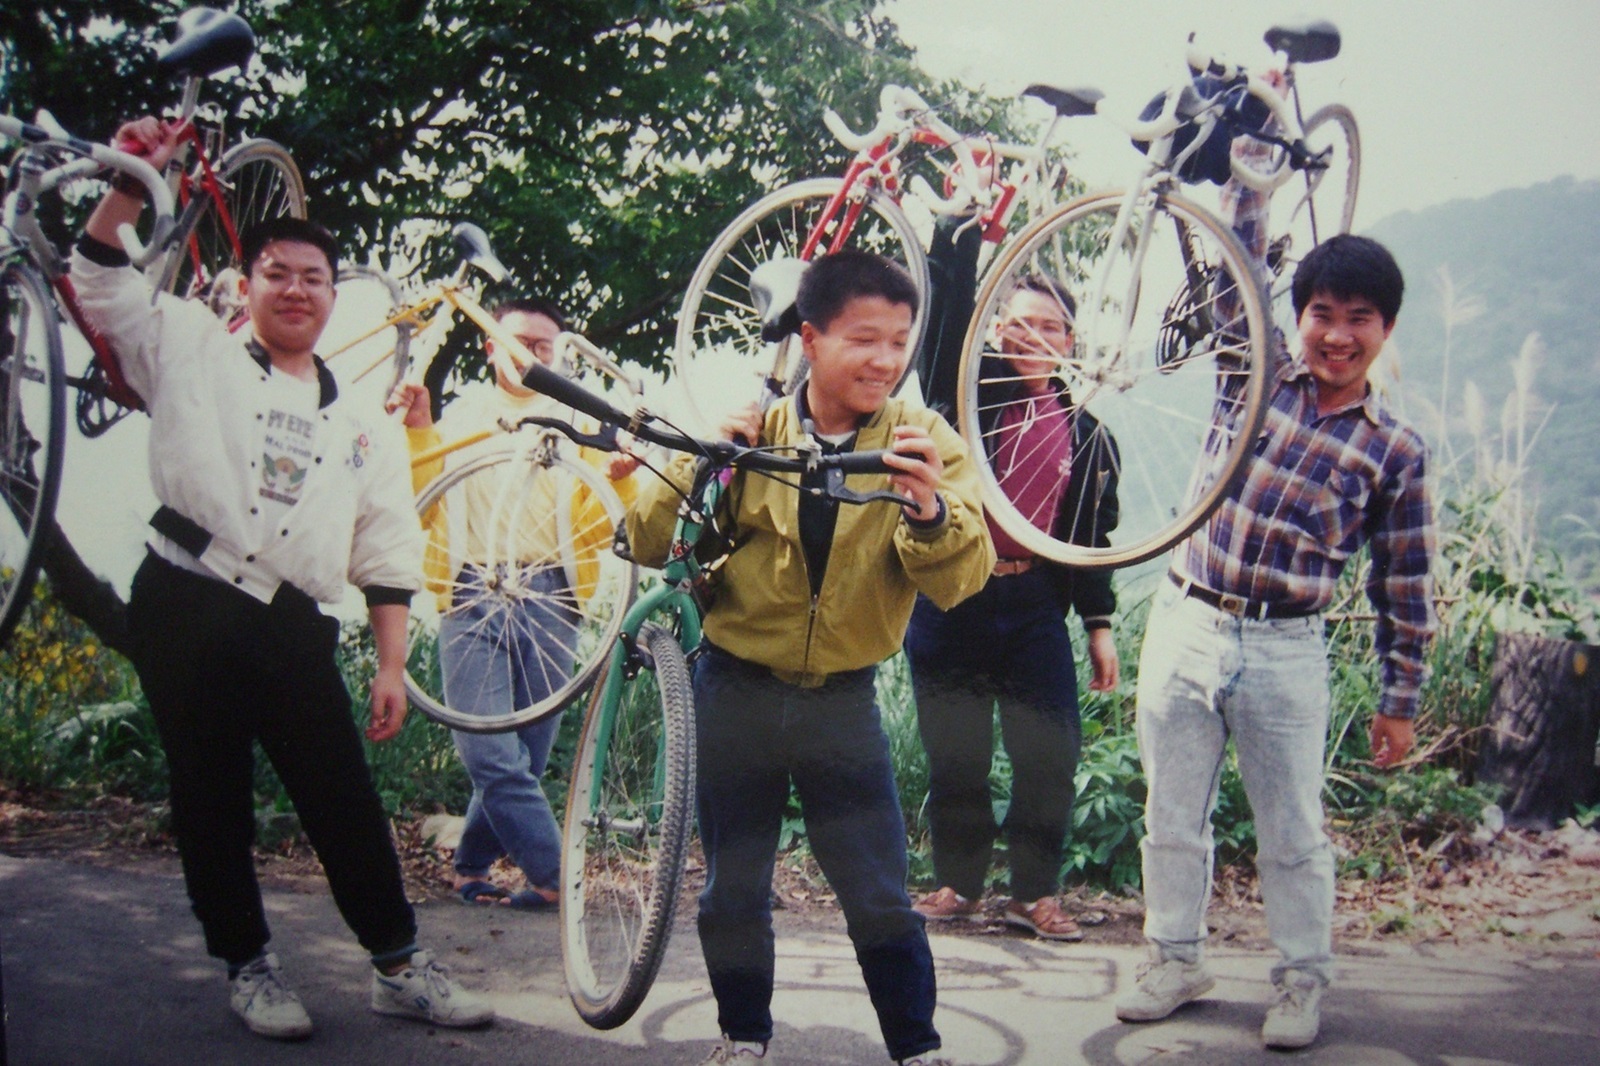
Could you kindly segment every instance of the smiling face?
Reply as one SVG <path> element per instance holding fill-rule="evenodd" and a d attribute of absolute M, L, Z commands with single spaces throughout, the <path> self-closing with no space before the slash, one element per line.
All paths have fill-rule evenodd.
<path fill-rule="evenodd" d="M 1050 377 L 1060 371 L 1061 362 L 1072 349 L 1073 334 L 1069 312 L 1055 296 L 1035 289 L 1019 289 L 1008 302 L 1000 328 L 1000 346 L 1012 368 L 1029 392 L 1042 393 L 1050 388 Z"/>
<path fill-rule="evenodd" d="M 520 311 L 507 311 L 498 319 L 500 326 L 513 336 L 543 365 L 550 366 L 554 357 L 554 342 L 560 331 L 559 325 L 546 314 Z M 489 340 L 486 347 L 491 364 L 495 368 L 497 381 L 502 389 L 514 396 L 532 396 L 534 392 L 521 384 L 521 378 L 531 364 L 522 354 Z"/>
<path fill-rule="evenodd" d="M 1326 413 L 1362 399 L 1367 392 L 1367 374 L 1393 329 L 1393 321 L 1386 323 L 1376 304 L 1365 296 L 1342 298 L 1324 292 L 1315 292 L 1302 311 L 1298 326 L 1304 362 L 1316 381 L 1319 412 Z"/>
<path fill-rule="evenodd" d="M 875 413 L 883 406 L 904 374 L 909 360 L 908 343 L 913 316 L 912 307 L 875 296 L 851 297 L 825 329 L 808 322 L 802 323 L 801 335 L 804 354 L 811 364 L 806 397 L 817 431 L 824 433 L 841 433 L 853 430 L 861 418 Z"/>
<path fill-rule="evenodd" d="M 241 283 L 254 333 L 271 356 L 295 358 L 309 356 L 326 326 L 335 302 L 333 269 L 324 251 L 311 244 L 289 239 L 267 243 L 251 265 L 249 274 Z"/>

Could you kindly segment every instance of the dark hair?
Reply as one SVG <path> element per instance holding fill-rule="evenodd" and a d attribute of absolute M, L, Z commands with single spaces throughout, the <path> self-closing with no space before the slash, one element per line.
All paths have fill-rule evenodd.
<path fill-rule="evenodd" d="M 914 317 L 920 301 L 915 284 L 905 269 L 887 258 L 860 250 L 846 249 L 820 258 L 809 264 L 802 277 L 796 299 L 800 319 L 825 332 L 851 299 L 878 296 L 892 304 L 910 307 Z"/>
<path fill-rule="evenodd" d="M 1065 309 L 1068 328 L 1072 328 L 1076 315 L 1076 301 L 1068 289 L 1060 282 L 1045 275 L 1029 274 L 1021 277 L 1016 283 L 1010 295 L 1014 296 L 1021 291 L 1032 291 L 1053 299 L 1061 307 Z"/>
<path fill-rule="evenodd" d="M 1294 311 L 1297 319 L 1317 293 L 1325 293 L 1341 300 L 1359 297 L 1371 300 L 1378 310 L 1386 326 L 1391 326 L 1397 317 L 1405 288 L 1403 275 L 1392 254 L 1381 244 L 1369 238 L 1341 233 L 1312 248 L 1294 273 L 1291 292 Z"/>
<path fill-rule="evenodd" d="M 280 241 L 287 241 L 312 245 L 324 253 L 329 263 L 331 273 L 337 274 L 340 252 L 337 240 L 326 228 L 313 221 L 287 216 L 279 216 L 256 223 L 241 236 L 242 261 L 244 272 L 248 275 L 267 244 Z"/>
<path fill-rule="evenodd" d="M 564 314 L 552 300 L 536 297 L 507 299 L 495 305 L 491 313 L 496 322 L 501 321 L 510 313 L 519 313 L 531 315 L 541 315 L 550 319 L 561 332 L 568 328 Z"/>

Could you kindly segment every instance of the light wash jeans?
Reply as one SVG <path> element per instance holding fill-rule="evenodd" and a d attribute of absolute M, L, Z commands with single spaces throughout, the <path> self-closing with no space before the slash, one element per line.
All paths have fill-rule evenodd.
<path fill-rule="evenodd" d="M 551 602 L 566 587 L 560 569 L 538 571 L 527 583 L 538 594 L 512 607 L 492 596 L 447 613 L 441 621 L 439 642 L 446 701 L 456 710 L 486 716 L 500 715 L 550 693 L 555 675 L 566 676 L 571 669 L 570 649 L 576 628 L 574 619 Z M 461 876 L 483 877 L 497 858 L 508 854 L 534 888 L 558 889 L 561 834 L 540 783 L 562 717 L 557 712 L 514 731 L 486 734 L 453 731 L 454 742 L 474 786 L 454 867 Z M 472 573 L 464 569 L 458 580 L 462 590 L 469 590 Z"/>
<path fill-rule="evenodd" d="M 1292 969 L 1327 983 L 1332 975 L 1331 944 L 1334 868 L 1321 802 L 1329 708 L 1326 657 L 1321 616 L 1263 621 L 1240 620 L 1180 593 L 1165 581 L 1153 603 L 1140 661 L 1137 704 L 1137 737 L 1148 790 L 1142 857 L 1146 916 L 1144 932 L 1164 957 L 1197 962 L 1207 933 L 1204 916 L 1212 885 L 1213 835 L 1211 823 L 1228 739 L 1234 740 L 1239 767 L 1256 826 L 1259 869 L 1270 938 L 1283 956 L 1271 975 L 1276 984 Z"/>

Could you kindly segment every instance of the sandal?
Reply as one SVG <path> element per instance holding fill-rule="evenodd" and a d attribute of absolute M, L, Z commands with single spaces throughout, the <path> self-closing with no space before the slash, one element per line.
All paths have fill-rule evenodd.
<path fill-rule="evenodd" d="M 1029 905 L 1019 900 L 1012 900 L 1007 906 L 1004 913 L 1004 921 L 1008 924 L 1027 929 L 1040 938 L 1055 941 L 1081 941 L 1084 934 L 1076 921 L 1064 912 L 1054 896 L 1046 896 Z"/>
<path fill-rule="evenodd" d="M 538 890 L 533 888 L 529 888 L 510 895 L 508 901 L 509 907 L 514 910 L 537 912 L 559 911 L 559 894 L 553 897 L 548 897 Z"/>
<path fill-rule="evenodd" d="M 951 887 L 945 886 L 921 898 L 913 905 L 913 909 L 927 920 L 938 921 L 961 920 L 979 920 L 980 902 L 963 897 Z"/>
<path fill-rule="evenodd" d="M 462 903 L 467 905 L 490 906 L 502 904 L 510 898 L 510 894 L 506 889 L 484 880 L 471 880 L 460 886 L 456 891 Z"/>

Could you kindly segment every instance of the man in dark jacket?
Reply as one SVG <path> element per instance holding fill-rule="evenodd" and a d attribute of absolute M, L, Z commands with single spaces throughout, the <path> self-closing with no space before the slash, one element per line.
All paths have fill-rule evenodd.
<path fill-rule="evenodd" d="M 1011 865 L 1011 896 L 1004 919 L 1047 939 L 1076 940 L 1082 932 L 1056 899 L 1081 740 L 1074 659 L 1064 614 L 1074 609 L 1086 627 L 1095 690 L 1112 690 L 1119 680 L 1119 663 L 1110 627 L 1115 598 L 1107 571 L 1076 571 L 1037 558 L 988 517 L 1000 561 L 982 592 L 947 612 L 919 599 L 906 640 L 923 742 L 930 761 L 929 815 L 938 888 L 915 905 L 927 919 L 950 920 L 977 917 L 996 832 L 1006 833 Z M 1054 371 L 1073 345 L 1074 298 L 1053 278 L 1025 278 L 1007 300 L 997 333 L 999 352 L 985 358 L 979 406 L 991 468 L 1008 498 L 1038 527 L 1059 538 L 1101 547 L 1117 521 L 1115 443 L 1093 418 L 1080 411 L 1069 416 L 1070 399 Z M 978 233 L 971 226 L 951 240 L 950 227 L 941 225 L 931 257 L 939 271 L 924 362 L 925 394 L 931 406 L 948 406 L 954 397 L 956 355 L 970 312 Z M 995 708 L 1013 770 L 1012 797 L 1003 826 L 996 826 L 989 786 Z"/>

